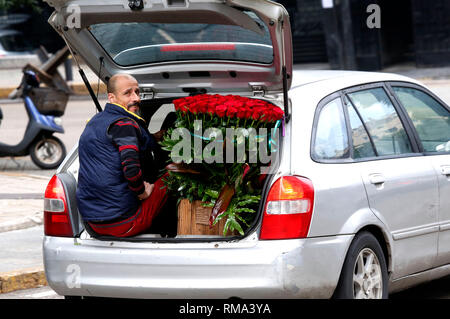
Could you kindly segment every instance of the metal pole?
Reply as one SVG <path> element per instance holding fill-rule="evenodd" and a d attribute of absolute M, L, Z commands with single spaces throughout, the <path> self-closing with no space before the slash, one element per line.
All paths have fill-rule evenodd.
<path fill-rule="evenodd" d="M 72 61 L 72 59 L 68 57 L 64 62 L 64 65 L 66 77 L 66 81 L 73 81 Z"/>

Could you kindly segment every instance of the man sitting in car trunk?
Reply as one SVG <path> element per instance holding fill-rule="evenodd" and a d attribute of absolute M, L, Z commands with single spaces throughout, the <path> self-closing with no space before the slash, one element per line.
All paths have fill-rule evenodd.
<path fill-rule="evenodd" d="M 155 154 L 160 150 L 155 138 L 159 132 L 154 136 L 149 133 L 145 122 L 138 114 L 140 103 L 139 87 L 136 79 L 129 74 L 116 74 L 110 78 L 107 85 L 108 101 L 103 112 L 96 114 L 88 123 L 79 140 L 79 160 L 80 164 L 77 191 L 77 198 L 78 208 L 83 218 L 97 234 L 121 237 L 130 237 L 143 232 L 150 227 L 153 219 L 158 213 L 166 202 L 167 195 L 161 178 L 157 179 L 158 167 Z"/>

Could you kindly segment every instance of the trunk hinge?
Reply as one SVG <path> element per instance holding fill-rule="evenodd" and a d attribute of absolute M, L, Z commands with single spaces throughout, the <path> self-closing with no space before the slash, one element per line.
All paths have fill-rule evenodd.
<path fill-rule="evenodd" d="M 259 86 L 259 85 L 257 86 L 251 86 L 252 92 L 253 92 L 253 96 L 258 97 L 264 97 L 265 95 L 265 87 L 263 86 Z"/>
<path fill-rule="evenodd" d="M 155 94 L 152 88 L 146 87 L 144 87 L 140 89 L 142 89 L 141 96 L 141 100 L 149 100 L 154 98 Z"/>

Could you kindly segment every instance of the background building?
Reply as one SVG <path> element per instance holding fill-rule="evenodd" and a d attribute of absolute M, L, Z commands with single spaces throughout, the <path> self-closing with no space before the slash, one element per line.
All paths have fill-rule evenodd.
<path fill-rule="evenodd" d="M 299 63 L 328 62 L 332 69 L 378 70 L 393 64 L 406 62 L 415 63 L 417 67 L 428 67 L 450 65 L 450 1 L 446 0 L 340 0 L 280 0 L 290 13 L 293 34 L 294 62 Z M 368 6 L 372 4 L 379 5 L 380 21 L 380 28 L 370 28 L 367 23 L 372 11 L 367 12 Z"/>
<path fill-rule="evenodd" d="M 414 64 L 418 67 L 435 67 L 450 65 L 450 0 L 435 0 L 431 1 L 421 0 L 278 0 L 289 12 L 291 21 L 294 53 L 294 63 L 328 63 L 332 69 L 375 70 L 380 70 L 393 64 L 406 63 Z M 42 45 L 50 52 L 55 52 L 65 44 L 47 22 L 52 10 L 45 2 L 30 0 L 15 0 L 19 5 L 8 11 L 8 15 L 16 13 L 29 15 L 29 19 L 24 22 L 15 24 L 7 27 L 22 31 L 26 39 L 35 47 Z M 370 28 L 367 23 L 372 12 L 367 12 L 368 6 L 374 4 L 378 6 L 380 27 Z M 34 3 L 35 9 L 26 4 L 30 1 Z M 5 17 L 0 11 L 0 17 Z M 0 18 L 0 28 L 3 24 Z"/>

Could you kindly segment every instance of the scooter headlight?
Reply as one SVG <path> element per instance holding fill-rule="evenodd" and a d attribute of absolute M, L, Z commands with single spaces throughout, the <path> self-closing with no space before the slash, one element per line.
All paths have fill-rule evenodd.
<path fill-rule="evenodd" d="M 54 123 L 59 126 L 62 126 L 62 119 L 59 117 L 55 117 L 54 119 Z"/>

